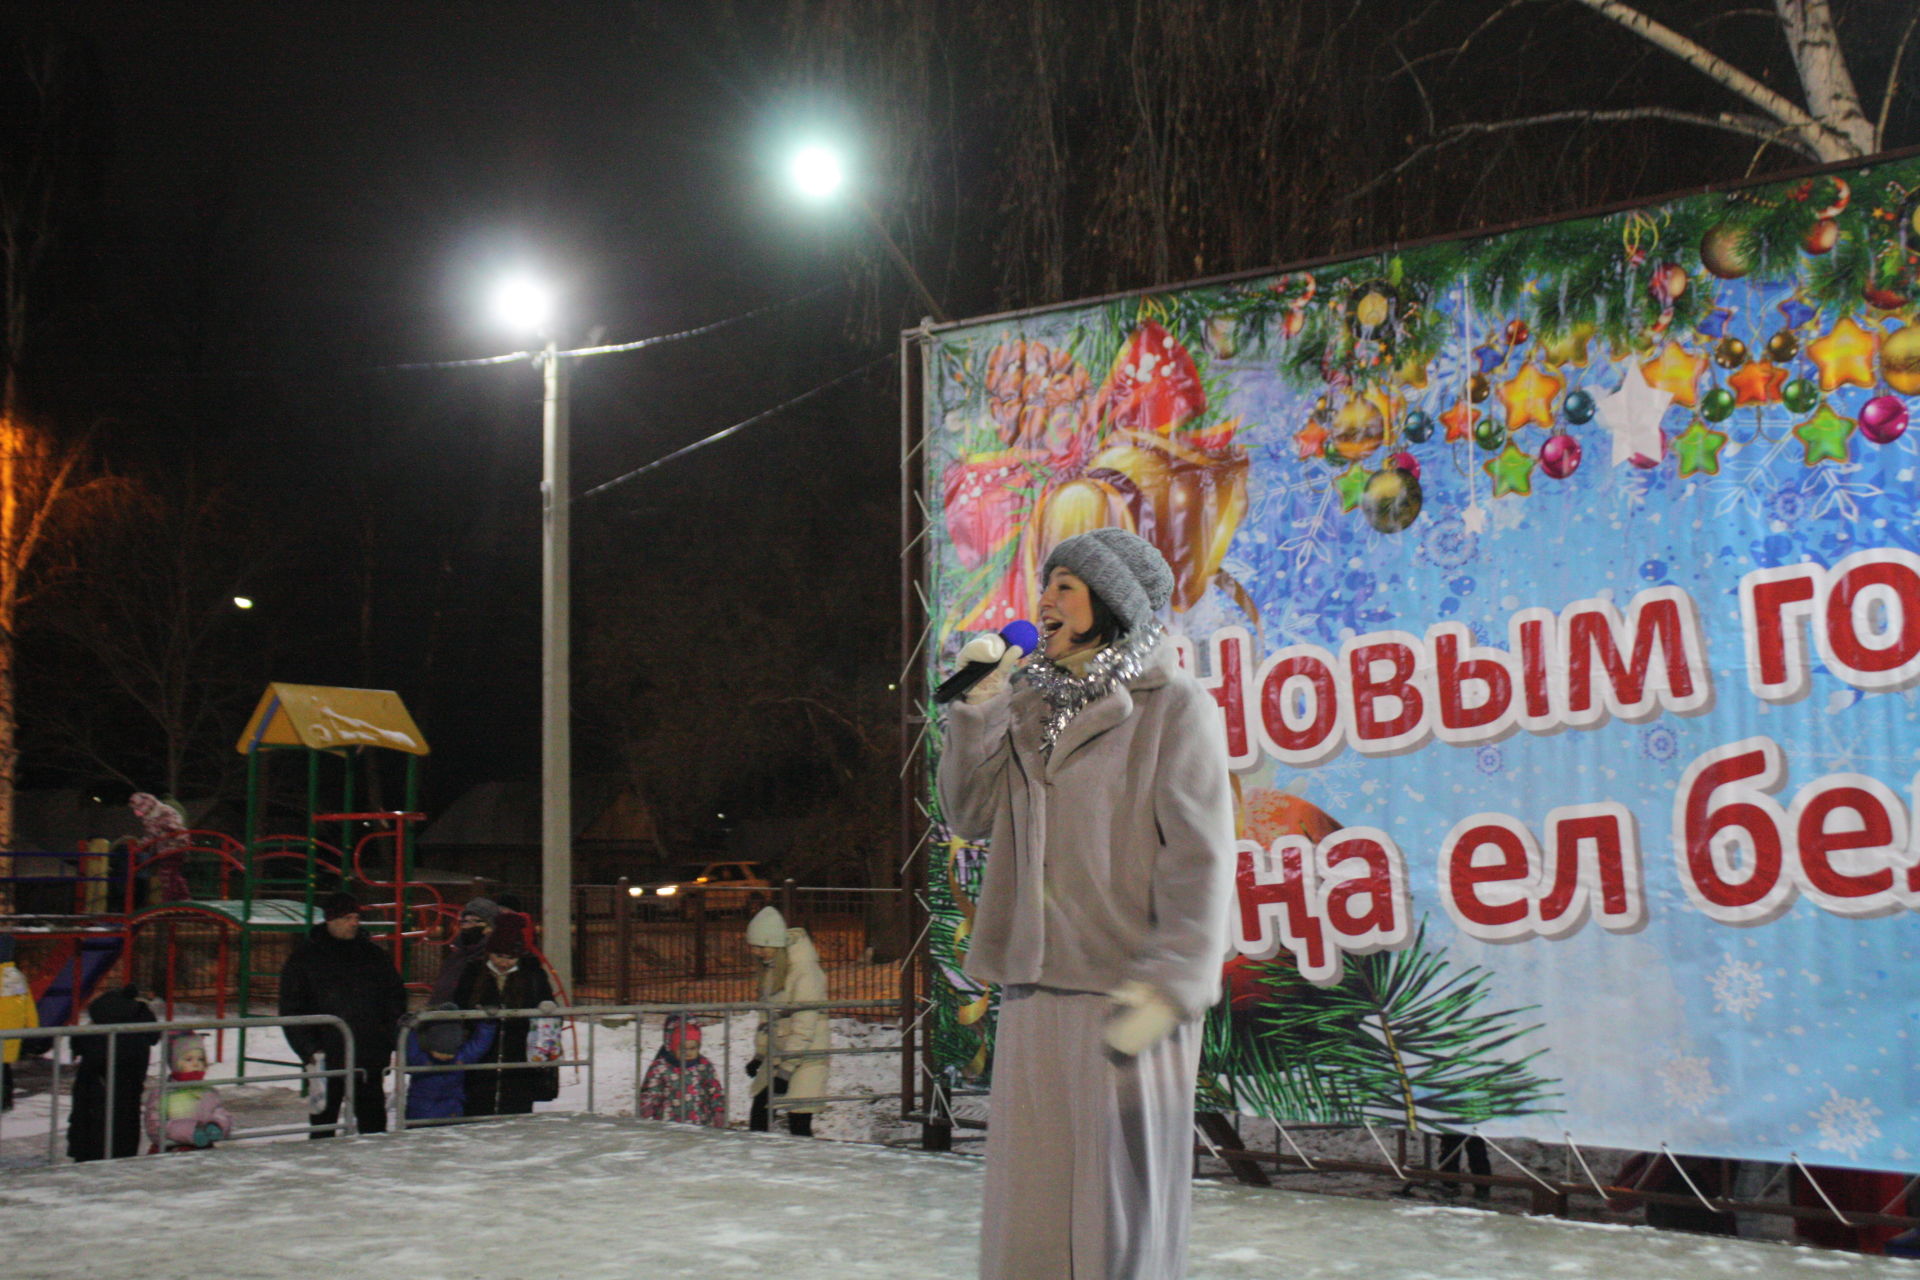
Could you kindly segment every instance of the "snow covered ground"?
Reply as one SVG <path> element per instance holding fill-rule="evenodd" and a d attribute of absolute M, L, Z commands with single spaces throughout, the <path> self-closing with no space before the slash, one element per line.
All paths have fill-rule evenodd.
<path fill-rule="evenodd" d="M 979 1162 L 972 1158 L 591 1116 L 540 1116 L 323 1143 L 232 1145 L 207 1153 L 13 1173 L 0 1186 L 0 1225 L 6 1274 L 54 1280 L 104 1275 L 233 1280 L 325 1276 L 330 1280 L 444 1280 L 535 1275 L 581 1280 L 697 1276 L 779 1276 L 789 1280 L 972 1276 L 980 1199 Z M 1631 1228 L 1524 1218 L 1464 1209 L 1200 1184 L 1190 1280 L 1365 1278 L 1369 1280 L 1535 1280 L 1547 1276 L 1680 1280 L 1846 1276 L 1862 1280 L 1920 1275 L 1913 1263 Z"/>

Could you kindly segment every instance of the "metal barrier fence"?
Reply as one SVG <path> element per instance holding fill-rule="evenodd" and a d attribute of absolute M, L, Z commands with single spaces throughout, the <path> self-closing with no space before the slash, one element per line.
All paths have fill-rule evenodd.
<path fill-rule="evenodd" d="M 881 1000 L 898 996 L 900 980 L 896 961 L 904 950 L 904 900 L 895 889 L 807 888 L 788 882 L 776 887 L 684 887 L 670 899 L 636 897 L 624 878 L 613 885 L 575 887 L 575 1000 L 604 999 L 623 1006 L 638 1001 L 750 1001 L 758 997 L 757 968 L 743 939 L 747 920 L 764 905 L 777 906 L 788 924 L 806 928 L 818 954 L 832 998 Z"/>
<path fill-rule="evenodd" d="M 634 1023 L 634 1110 L 637 1115 L 646 1071 L 639 1023 L 651 1016 L 713 1017 L 723 1026 L 720 1079 L 731 1079 L 734 1056 L 732 1016 L 743 1013 L 756 1015 L 762 1029 L 784 1014 L 811 1011 L 866 1011 L 889 1016 L 898 1012 L 897 1001 L 853 999 L 794 1004 L 750 1001 L 694 1003 L 647 1002 L 634 1004 L 558 1007 L 551 1005 L 523 1010 L 425 1010 L 402 1019 L 394 1101 L 398 1129 L 482 1122 L 498 1116 L 464 1116 L 407 1120 L 407 1096 L 412 1076 L 474 1071 L 522 1071 L 531 1068 L 585 1068 L 587 1113 L 597 1112 L 597 1037 L 602 1025 Z M 549 1018 L 586 1026 L 586 1048 L 580 1051 L 578 1025 L 574 1026 L 574 1057 L 537 1062 L 511 1061 L 417 1066 L 407 1061 L 406 1047 L 417 1029 L 436 1022 L 498 1021 Z M 899 1058 L 899 1045 L 831 1047 L 825 1050 L 780 1051 L 776 1037 L 768 1036 L 764 1056 L 768 1077 L 778 1072 L 781 1064 L 813 1059 L 884 1054 Z M 891 1089 L 883 1093 L 858 1093 L 769 1099 L 769 1116 L 802 1108 L 840 1103 L 869 1103 L 883 1099 L 898 1102 L 899 1094 Z"/>
<path fill-rule="evenodd" d="M 0 1045 L 11 1040 L 50 1039 L 56 1041 L 51 1057 L 53 1071 L 49 1097 L 50 1111 L 47 1132 L 48 1164 L 60 1164 L 62 1047 L 76 1038 L 104 1036 L 109 1040 L 104 1083 L 105 1107 L 100 1126 L 102 1158 L 111 1158 L 119 1128 L 115 1120 L 119 1036 L 158 1036 L 163 1053 L 168 1033 L 273 1027 L 312 1026 L 339 1030 L 347 1061 L 355 1060 L 354 1034 L 343 1020 L 333 1015 L 316 1014 L 244 1018 L 222 1018 L 0 1030 Z M 222 1138 L 222 1142 L 327 1132 L 353 1137 L 355 1122 L 351 1105 L 342 1105 L 341 1118 L 333 1122 L 243 1130 L 238 1129 Z M 352 1068 L 327 1068 L 324 1055 L 317 1055 L 314 1065 L 289 1074 L 249 1077 L 248 1084 L 299 1081 L 308 1089 L 323 1088 L 327 1079 L 347 1076 Z M 164 1124 L 167 1098 L 178 1087 L 171 1082 L 163 1055 L 158 1082 L 156 1106 Z M 5 1138 L 5 1114 L 0 1112 L 0 1142 Z M 76 1077 L 80 1069 L 77 1065 L 70 1068 Z M 161 1154 L 168 1149 L 160 1142 Z"/>

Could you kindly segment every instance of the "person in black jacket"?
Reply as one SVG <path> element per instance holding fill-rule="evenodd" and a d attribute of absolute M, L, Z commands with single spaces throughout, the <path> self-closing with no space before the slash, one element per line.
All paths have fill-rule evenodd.
<path fill-rule="evenodd" d="M 538 957 L 530 953 L 527 941 L 527 916 L 503 910 L 495 921 L 487 945 L 488 954 L 469 963 L 454 998 L 462 1008 L 499 1009 L 534 1009 L 553 1000 L 552 989 Z M 483 1069 L 466 1072 L 466 1116 L 530 1113 L 535 1101 L 553 1096 L 549 1090 L 556 1068 L 532 1067 L 489 1070 Z M 531 1018 L 502 1018 L 492 1047 L 477 1063 L 526 1063 Z"/>
<path fill-rule="evenodd" d="M 352 1033 L 357 1061 L 349 1065 L 340 1033 L 324 1026 L 290 1026 L 285 1029 L 286 1040 L 300 1059 L 309 1062 L 324 1052 L 328 1069 L 356 1065 L 353 1090 L 354 1113 L 360 1133 L 384 1132 L 388 1128 L 383 1076 L 397 1046 L 397 1023 L 408 1009 L 404 985 L 389 956 L 376 947 L 360 929 L 360 904 L 349 894 L 336 892 L 322 901 L 324 922 L 289 957 L 280 974 L 279 1010 L 282 1015 L 329 1014 L 342 1018 Z M 327 1078 L 325 1104 L 313 1123 L 330 1126 L 337 1120 L 345 1092 L 343 1077 Z M 315 1130 L 310 1138 L 333 1137 L 331 1130 Z"/>
<path fill-rule="evenodd" d="M 67 1152 L 75 1162 L 131 1157 L 139 1153 L 143 1093 L 152 1049 L 161 1037 L 157 1031 L 74 1037 L 71 1042 L 77 1063 L 73 1081 Z M 94 1025 L 153 1023 L 156 1017 L 132 984 L 99 995 L 88 1006 L 89 1021 Z M 107 1139 L 107 1122 L 110 1062 L 112 1111 L 111 1151 Z"/>

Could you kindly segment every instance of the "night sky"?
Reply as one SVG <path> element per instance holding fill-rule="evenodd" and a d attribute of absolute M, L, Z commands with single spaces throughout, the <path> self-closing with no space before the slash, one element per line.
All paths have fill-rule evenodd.
<path fill-rule="evenodd" d="M 454 3 L 92 3 L 43 9 L 94 63 L 106 122 L 97 201 L 77 215 L 26 363 L 29 407 L 66 425 L 101 420 L 100 447 L 116 466 L 181 486 L 187 469 L 244 507 L 272 547 L 243 585 L 260 605 L 228 641 L 253 678 L 398 688 L 435 746 L 428 801 L 441 808 L 472 782 L 537 770 L 540 378 L 534 367 L 397 371 L 392 365 L 500 354 L 530 345 L 492 321 L 488 293 L 505 272 L 530 268 L 560 283 L 563 346 L 632 341 L 799 299 L 713 336 L 576 364 L 572 418 L 576 493 L 893 351 L 890 338 L 850 338 L 846 246 L 862 230 L 846 212 L 805 208 L 782 189 L 778 159 L 813 116 L 761 60 L 778 47 L 777 6 Z M 657 579 L 734 575 L 745 594 L 769 571 L 754 545 L 786 529 L 875 575 L 873 600 L 848 603 L 845 620 L 867 665 L 891 651 L 897 450 L 892 363 L 726 443 L 575 507 L 576 592 L 645 593 Z M 727 644 L 707 617 L 679 624 L 689 656 Z M 30 730 L 22 782 L 57 785 L 73 775 L 33 752 Z M 617 768 L 586 724 L 576 748 L 584 769 Z M 28 671 L 23 703 L 47 696 Z"/>

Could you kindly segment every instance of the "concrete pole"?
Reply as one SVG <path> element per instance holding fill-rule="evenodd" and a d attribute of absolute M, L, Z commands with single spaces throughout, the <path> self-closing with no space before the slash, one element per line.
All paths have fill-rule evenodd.
<path fill-rule="evenodd" d="M 551 338 L 544 351 L 543 458 L 543 568 L 542 613 L 543 637 L 542 784 L 542 948 L 567 996 L 572 997 L 572 819 L 571 806 L 569 533 L 570 489 L 566 368 Z"/>

